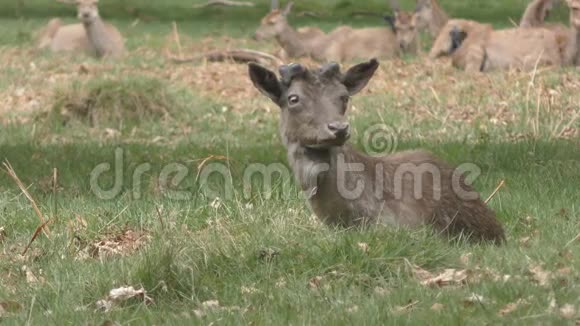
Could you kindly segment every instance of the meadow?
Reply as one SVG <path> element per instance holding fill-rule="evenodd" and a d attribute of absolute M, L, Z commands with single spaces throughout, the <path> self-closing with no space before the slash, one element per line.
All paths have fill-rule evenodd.
<path fill-rule="evenodd" d="M 362 149 L 369 144 L 369 131 L 380 125 L 386 137 L 376 144 L 383 153 L 418 148 L 427 148 L 453 164 L 471 164 L 481 170 L 474 187 L 487 199 L 502 180 L 504 184 L 489 202 L 506 229 L 507 243 L 501 247 L 448 241 L 428 229 L 412 230 L 382 227 L 362 230 L 333 229 L 317 221 L 290 175 L 274 174 L 272 180 L 244 177 L 249 166 L 287 166 L 286 153 L 278 135 L 278 108 L 251 86 L 245 64 L 204 62 L 175 65 L 165 56 L 178 53 L 172 22 L 176 25 L 184 56 L 216 49 L 249 48 L 274 53 L 276 42 L 258 42 L 250 38 L 268 9 L 267 1 L 254 8 L 191 8 L 197 1 L 101 0 L 101 15 L 123 31 L 130 55 L 116 62 L 35 51 L 33 34 L 54 15 L 73 23 L 75 9 L 49 0 L 0 1 L 0 162 L 8 161 L 48 222 L 44 229 L 30 202 L 2 166 L 0 173 L 0 324 L 138 325 L 143 324 L 317 324 L 346 325 L 403 324 L 484 325 L 495 324 L 580 325 L 580 74 L 578 68 L 543 67 L 530 72 L 511 71 L 472 75 L 453 69 L 446 60 L 431 62 L 424 55 L 382 62 L 378 72 L 365 91 L 353 98 L 350 116 L 354 133 L 351 141 Z M 374 26 L 384 23 L 377 17 L 353 17 L 348 13 L 358 10 L 386 12 L 384 1 L 315 1 L 298 1 L 290 21 L 297 26 L 317 25 L 328 31 L 337 25 Z M 466 17 L 507 27 L 519 19 L 527 1 L 440 0 L 441 5 L 454 17 Z M 115 303 L 106 309 L 96 302 L 107 298 L 110 290 L 130 286 L 147 292 Z M 563 4 L 549 20 L 567 22 L 567 10 Z M 304 10 L 321 13 L 321 17 L 299 17 Z M 413 9 L 414 1 L 401 1 L 404 9 Z M 206 176 L 208 166 L 222 172 Z"/>

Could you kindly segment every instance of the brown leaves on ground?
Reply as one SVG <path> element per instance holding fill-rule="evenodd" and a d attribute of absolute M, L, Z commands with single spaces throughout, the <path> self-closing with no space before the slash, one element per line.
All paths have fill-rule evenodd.
<path fill-rule="evenodd" d="M 513 312 L 523 305 L 528 305 L 529 303 L 527 300 L 523 299 L 518 299 L 517 301 L 510 303 L 509 303 L 503 307 L 498 311 L 498 316 L 502 317 L 512 313 Z"/>
<path fill-rule="evenodd" d="M 78 256 L 81 259 L 93 258 L 100 259 L 116 256 L 127 256 L 132 254 L 142 248 L 150 241 L 151 237 L 146 231 L 140 231 L 127 228 L 120 232 L 108 235 L 90 244 L 79 251 Z"/>

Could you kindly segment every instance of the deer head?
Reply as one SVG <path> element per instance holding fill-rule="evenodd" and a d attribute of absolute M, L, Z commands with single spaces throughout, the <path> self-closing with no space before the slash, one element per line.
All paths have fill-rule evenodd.
<path fill-rule="evenodd" d="M 281 108 L 281 119 L 280 126 L 282 135 L 287 145 L 291 143 L 313 149 L 327 149 L 333 146 L 342 146 L 348 139 L 350 135 L 347 113 L 350 97 L 361 91 L 367 84 L 378 67 L 378 62 L 375 58 L 367 62 L 359 64 L 342 73 L 338 64 L 334 63 L 329 63 L 315 70 L 306 68 L 299 64 L 284 65 L 279 68 L 280 78 L 273 72 L 257 64 L 251 63 L 249 67 L 249 75 L 255 87 L 263 94 L 269 98 Z"/>
<path fill-rule="evenodd" d="M 257 40 L 263 40 L 271 38 L 276 36 L 283 32 L 288 24 L 286 16 L 292 11 L 293 2 L 289 2 L 283 10 L 279 10 L 277 6 L 277 1 L 273 1 L 272 9 L 270 13 L 265 16 L 261 21 L 261 25 L 256 31 L 254 37 Z M 276 2 L 276 6 L 274 6 L 274 2 Z"/>

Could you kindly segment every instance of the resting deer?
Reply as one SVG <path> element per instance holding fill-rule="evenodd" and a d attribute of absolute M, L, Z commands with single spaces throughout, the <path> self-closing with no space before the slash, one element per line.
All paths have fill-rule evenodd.
<path fill-rule="evenodd" d="M 537 65 L 561 65 L 562 57 L 556 34 L 548 29 L 540 28 L 518 28 L 494 31 L 490 25 L 462 19 L 449 20 L 435 41 L 429 55 L 433 59 L 443 56 L 451 56 L 453 65 L 471 72 L 478 71 L 484 72 L 499 69 L 506 69 L 515 68 L 527 70 L 533 68 Z"/>
<path fill-rule="evenodd" d="M 421 48 L 418 30 L 416 27 L 415 14 L 410 12 L 401 11 L 397 1 L 391 1 L 391 7 L 395 13 L 393 17 L 388 16 L 384 17 L 391 27 L 396 39 L 402 53 L 411 54 L 419 54 Z"/>
<path fill-rule="evenodd" d="M 422 30 L 428 28 L 431 36 L 435 39 L 439 34 L 441 30 L 445 25 L 449 19 L 448 15 L 441 7 L 436 0 L 417 0 L 415 14 L 415 23 L 417 27 Z"/>
<path fill-rule="evenodd" d="M 292 9 L 293 4 L 291 1 L 283 10 L 279 10 L 277 1 L 272 1 L 271 12 L 261 20 L 261 25 L 255 32 L 254 38 L 259 41 L 270 39 L 275 37 L 278 38 L 281 33 L 293 32 L 288 30 L 289 28 L 286 18 Z M 304 46 L 309 47 L 315 44 L 316 40 L 324 36 L 325 34 L 320 28 L 314 27 L 303 27 L 296 30 L 296 36 Z M 297 44 L 294 48 L 290 46 L 291 51 L 293 48 L 297 49 L 288 53 L 283 47 L 277 55 L 284 60 L 286 60 L 290 57 L 302 56 L 295 53 L 302 53 L 301 46 Z"/>
<path fill-rule="evenodd" d="M 566 63 L 571 64 L 576 66 L 580 66 L 580 0 L 567 0 L 567 3 L 570 10 L 570 15 L 571 35 L 569 40 L 565 58 Z"/>
<path fill-rule="evenodd" d="M 59 0 L 58 2 L 70 4 L 76 4 L 78 17 L 82 24 L 77 24 L 63 25 L 59 18 L 51 20 L 41 33 L 38 43 L 38 49 L 48 48 L 54 52 L 84 52 L 99 57 L 120 57 L 124 52 L 124 41 L 122 35 L 113 25 L 103 22 L 99 14 L 97 4 L 99 0 L 83 0 L 71 1 Z"/>
<path fill-rule="evenodd" d="M 314 213 L 326 224 L 347 227 L 385 224 L 395 226 L 418 227 L 431 224 L 438 232 L 455 236 L 462 234 L 468 235 L 475 240 L 488 240 L 499 244 L 504 241 L 504 232 L 493 211 L 482 202 L 465 179 L 465 175 L 426 151 L 408 151 L 381 157 L 372 157 L 359 152 L 346 142 L 351 134 L 347 117 L 350 97 L 361 91 L 369 81 L 378 67 L 378 62 L 374 58 L 368 62 L 356 65 L 343 74 L 336 63 L 325 64 L 319 69 L 308 69 L 298 64 L 280 66 L 280 79 L 271 71 L 257 64 L 249 63 L 249 76 L 255 87 L 281 108 L 280 129 L 282 140 L 288 151 L 288 158 L 297 181 L 304 192 Z"/>
<path fill-rule="evenodd" d="M 262 19 L 261 25 L 256 32 L 257 39 L 263 35 L 273 35 L 288 55 L 293 58 L 310 57 L 318 61 L 349 61 L 358 58 L 378 57 L 385 59 L 397 57 L 400 51 L 395 34 L 389 27 L 377 28 L 354 29 L 348 26 L 340 26 L 328 34 L 306 40 L 302 39 L 299 33 L 289 25 L 286 16 L 289 12 L 292 5 L 290 2 L 285 9 L 272 11 Z"/>

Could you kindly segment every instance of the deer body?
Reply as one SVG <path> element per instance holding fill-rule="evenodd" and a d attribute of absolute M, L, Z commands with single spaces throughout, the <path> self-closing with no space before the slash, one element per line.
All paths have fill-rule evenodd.
<path fill-rule="evenodd" d="M 398 56 L 399 50 L 394 32 L 389 28 L 372 28 L 354 29 L 348 26 L 338 27 L 328 34 L 320 33 L 311 33 L 306 37 L 294 29 L 288 22 L 286 18 L 291 9 L 291 2 L 284 10 L 274 9 L 262 19 L 261 25 L 255 33 L 256 39 L 264 39 L 270 37 L 274 37 L 290 58 L 311 57 L 318 61 L 347 61 L 359 58 L 377 57 L 382 58 L 392 58 Z"/>
<path fill-rule="evenodd" d="M 378 67 L 378 61 L 374 60 L 352 67 L 343 75 L 335 63 L 325 65 L 318 70 L 309 70 L 296 63 L 280 67 L 280 81 L 274 73 L 256 64 L 250 64 L 250 77 L 255 86 L 282 109 L 280 127 L 282 140 L 288 151 L 288 159 L 297 180 L 315 214 L 327 224 L 346 227 L 384 224 L 393 226 L 418 227 L 422 225 L 432 225 L 438 232 L 455 236 L 461 234 L 469 235 L 476 240 L 488 240 L 498 243 L 504 242 L 504 232 L 493 212 L 482 202 L 465 181 L 465 177 L 454 168 L 426 151 L 408 151 L 380 157 L 367 156 L 347 144 L 350 133 L 346 115 L 349 97 L 363 89 Z M 465 195 L 461 191 L 470 193 Z"/>
<path fill-rule="evenodd" d="M 569 41 L 567 45 L 565 56 L 565 62 L 571 65 L 580 66 L 580 0 L 567 0 L 567 3 L 570 10 L 570 22 L 571 28 Z"/>
<path fill-rule="evenodd" d="M 37 47 L 40 49 L 48 48 L 53 52 L 83 52 L 90 55 L 99 57 L 120 57 L 124 52 L 124 40 L 117 28 L 110 24 L 103 22 L 98 13 L 97 4 L 97 0 L 76 0 L 78 16 L 82 23 L 76 24 L 62 25 L 61 19 L 52 19 L 43 30 L 40 34 Z"/>
<path fill-rule="evenodd" d="M 467 20 L 455 19 L 448 22 L 436 40 L 430 52 L 430 58 L 436 58 L 442 56 L 451 56 L 453 65 L 459 68 L 463 68 L 467 71 L 480 71 L 484 72 L 499 69 L 506 69 L 515 68 L 529 70 L 536 66 L 551 65 L 560 65 L 562 61 L 561 46 L 555 33 L 547 29 L 541 28 L 528 28 L 522 29 L 518 28 L 494 31 L 490 25 Z"/>

